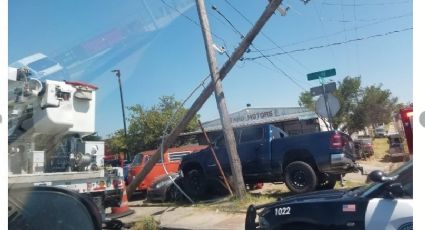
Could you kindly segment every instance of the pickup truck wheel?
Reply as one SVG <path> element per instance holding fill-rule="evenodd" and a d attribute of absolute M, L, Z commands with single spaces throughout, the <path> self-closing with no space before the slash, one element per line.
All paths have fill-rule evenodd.
<path fill-rule="evenodd" d="M 168 191 L 166 195 L 166 197 L 165 201 L 169 201 L 174 202 L 178 201 L 182 199 L 182 195 L 180 191 L 173 185 L 172 185 Z"/>
<path fill-rule="evenodd" d="M 285 171 L 285 182 L 288 188 L 293 192 L 298 193 L 302 193 L 312 191 L 316 189 L 317 183 L 317 178 L 315 172 L 312 167 L 308 164 L 304 162 L 300 161 L 295 161 L 286 166 Z"/>
<path fill-rule="evenodd" d="M 326 173 L 322 173 L 319 177 L 319 180 L 317 186 L 315 187 L 319 190 L 333 189 L 335 186 L 338 179 L 337 175 L 331 175 Z"/>
<path fill-rule="evenodd" d="M 186 187 L 190 196 L 196 199 L 199 199 L 203 197 L 205 193 L 205 178 L 203 174 L 200 170 L 196 169 L 193 169 L 188 172 L 186 178 L 185 176 L 185 181 Z"/>

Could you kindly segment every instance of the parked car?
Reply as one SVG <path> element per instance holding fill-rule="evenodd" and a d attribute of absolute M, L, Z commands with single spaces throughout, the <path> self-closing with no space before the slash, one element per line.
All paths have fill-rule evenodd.
<path fill-rule="evenodd" d="M 193 145 L 191 146 L 183 146 L 175 148 L 169 148 L 164 154 L 163 161 L 160 160 L 158 163 L 156 163 L 152 169 L 142 182 L 139 184 L 136 190 L 140 192 L 145 192 L 151 184 L 156 177 L 166 174 L 164 167 L 169 173 L 173 173 L 178 171 L 182 157 L 191 153 L 197 151 L 201 150 L 207 147 L 206 145 Z M 157 150 L 150 150 L 136 154 L 130 167 L 129 170 L 127 179 L 130 184 L 135 177 L 143 168 L 150 158 Z"/>
<path fill-rule="evenodd" d="M 398 134 L 392 134 L 387 137 L 389 146 L 388 155 L 391 161 L 402 161 L 407 155 L 407 153 L 405 153 L 403 143 L 403 138 Z"/>
<path fill-rule="evenodd" d="M 254 184 L 262 182 L 284 182 L 291 191 L 299 193 L 322 189 L 333 188 L 340 176 L 350 172 L 357 172 L 362 169 L 355 163 L 353 142 L 349 136 L 341 132 L 335 131 L 322 132 L 295 136 L 289 136 L 282 130 L 272 125 L 267 124 L 235 129 L 235 136 L 245 184 Z M 206 181 L 211 178 L 219 178 L 219 171 L 209 148 L 183 157 L 180 167 L 184 175 L 185 187 L 192 197 L 201 198 L 211 187 Z M 214 141 L 216 155 L 227 177 L 231 174 L 229 160 L 222 136 Z"/>
<path fill-rule="evenodd" d="M 162 175 L 154 179 L 150 186 L 147 189 L 147 201 L 157 201 L 161 202 L 172 201 L 176 201 L 180 200 L 184 197 L 176 187 L 172 180 L 179 186 L 182 188 L 182 180 L 181 176 L 177 173 L 171 173 L 169 174 Z"/>
<path fill-rule="evenodd" d="M 380 171 L 374 171 L 369 174 L 368 179 L 373 182 L 366 185 L 344 190 L 329 190 L 296 195 L 278 199 L 278 201 L 262 205 L 250 205 L 246 214 L 245 229 L 249 230 L 254 229 L 287 229 L 291 230 L 306 229 L 350 229 L 355 230 L 396 229 L 400 230 L 413 229 L 413 163 L 411 160 L 388 175 Z"/>
<path fill-rule="evenodd" d="M 382 138 L 386 137 L 386 131 L 384 126 L 380 126 L 376 128 L 375 127 L 374 133 L 376 138 Z"/>
<path fill-rule="evenodd" d="M 358 159 L 365 159 L 368 157 L 372 156 L 374 153 L 373 145 L 373 141 L 371 137 L 369 136 L 357 136 L 359 137 L 355 140 L 354 141 L 354 147 L 357 158 Z"/>

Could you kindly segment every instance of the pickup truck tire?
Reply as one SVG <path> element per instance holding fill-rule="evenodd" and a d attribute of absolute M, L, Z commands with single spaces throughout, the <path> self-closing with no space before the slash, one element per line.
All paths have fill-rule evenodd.
<path fill-rule="evenodd" d="M 186 174 L 184 182 L 185 182 L 185 186 L 189 195 L 190 196 L 195 199 L 201 199 L 205 194 L 206 190 L 205 177 L 203 173 L 200 170 L 196 169 L 192 169 Z"/>
<path fill-rule="evenodd" d="M 176 186 L 172 185 L 168 191 L 167 192 L 166 197 L 164 201 L 169 201 L 174 202 L 182 200 L 183 196 L 179 190 L 178 190 Z"/>
<path fill-rule="evenodd" d="M 298 193 L 302 193 L 316 190 L 317 182 L 317 177 L 315 172 L 311 166 L 307 163 L 300 161 L 294 161 L 286 166 L 284 173 L 285 183 L 288 188 L 293 192 Z"/>
<path fill-rule="evenodd" d="M 338 179 L 337 175 L 332 175 L 325 173 L 323 173 L 318 176 L 318 183 L 316 187 L 319 190 L 333 189 L 335 186 Z"/>

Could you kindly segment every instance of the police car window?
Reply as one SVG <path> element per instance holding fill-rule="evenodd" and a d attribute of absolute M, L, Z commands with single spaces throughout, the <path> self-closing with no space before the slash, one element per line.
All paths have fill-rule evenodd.
<path fill-rule="evenodd" d="M 258 140 L 262 140 L 264 132 L 263 131 L 263 127 L 255 127 L 257 128 L 253 128 L 243 129 L 241 133 L 240 142 L 241 143 L 249 142 Z"/>

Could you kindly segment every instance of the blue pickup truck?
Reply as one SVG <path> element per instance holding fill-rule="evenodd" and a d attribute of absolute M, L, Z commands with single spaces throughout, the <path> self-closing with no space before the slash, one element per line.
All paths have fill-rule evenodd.
<path fill-rule="evenodd" d="M 331 131 L 314 133 L 295 136 L 290 136 L 280 129 L 270 124 L 234 129 L 238 152 L 242 167 L 245 184 L 252 184 L 264 182 L 284 182 L 291 191 L 297 193 L 309 192 L 318 189 L 330 189 L 334 187 L 336 182 L 341 176 L 351 172 L 357 172 L 362 169 L 355 162 L 353 142 L 348 135 L 338 131 Z M 201 197 L 210 187 L 209 179 L 220 178 L 220 173 L 209 147 L 198 152 L 183 157 L 180 166 L 183 175 L 183 179 L 187 192 L 194 197 Z M 221 136 L 214 141 L 214 150 L 226 176 L 231 176 L 229 160 L 224 141 L 225 137 Z"/>

